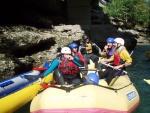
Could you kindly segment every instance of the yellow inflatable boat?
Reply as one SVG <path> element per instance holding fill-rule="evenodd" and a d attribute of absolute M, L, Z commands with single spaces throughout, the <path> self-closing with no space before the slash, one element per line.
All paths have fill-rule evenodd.
<path fill-rule="evenodd" d="M 40 76 L 40 75 L 43 71 L 44 68 L 44 70 L 48 68 L 50 64 L 49 62 L 44 62 L 46 63 L 42 66 L 44 67 L 33 68 L 37 70 L 32 70 L 32 71 L 21 74 L 8 79 L 1 82 L 0 83 L 0 113 L 12 113 L 14 112 L 21 107 L 33 99 L 42 87 L 38 81 L 37 81 Z M 53 78 L 52 74 L 49 74 L 49 75 L 45 77 L 42 79 L 43 83 L 48 83 L 53 80 Z"/>
<path fill-rule="evenodd" d="M 87 85 L 83 84 L 77 85 L 79 86 L 73 85 L 55 86 L 51 86 L 47 88 L 35 96 L 31 103 L 30 108 L 30 112 L 33 113 L 130 113 L 132 112 L 136 109 L 139 104 L 140 99 L 137 91 L 127 75 L 121 75 L 112 86 L 108 86 L 105 80 L 104 79 L 100 80 L 98 85 L 89 84 Z"/>
<path fill-rule="evenodd" d="M 41 88 L 42 90 L 42 86 L 41 86 L 38 81 L 35 82 L 26 87 L 22 89 L 7 96 L 0 99 L 0 113 L 12 113 L 14 112 L 21 107 L 33 99 L 40 90 Z M 51 76 L 51 74 L 42 79 L 44 83 L 49 83 L 52 79 L 53 81 L 53 76 Z"/>

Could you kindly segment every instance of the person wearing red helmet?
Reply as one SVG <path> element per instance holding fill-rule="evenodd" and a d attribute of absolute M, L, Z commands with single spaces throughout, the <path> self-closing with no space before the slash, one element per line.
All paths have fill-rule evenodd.
<path fill-rule="evenodd" d="M 130 56 L 128 51 L 126 49 L 124 45 L 125 41 L 124 43 L 124 39 L 120 38 L 115 38 L 113 45 L 117 48 L 116 49 L 113 56 L 112 56 L 108 59 L 107 59 L 102 60 L 99 62 L 103 64 L 104 63 L 114 62 L 111 65 L 114 67 L 112 68 L 113 67 L 108 67 L 104 72 L 100 72 L 100 78 L 106 78 L 107 83 L 109 84 L 111 81 L 115 76 L 118 71 L 118 69 L 126 70 L 124 69 L 132 64 L 132 60 L 131 56 Z"/>

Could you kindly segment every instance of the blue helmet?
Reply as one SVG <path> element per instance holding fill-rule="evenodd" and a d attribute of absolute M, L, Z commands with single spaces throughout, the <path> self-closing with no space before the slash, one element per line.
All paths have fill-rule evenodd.
<path fill-rule="evenodd" d="M 114 38 L 110 37 L 105 41 L 108 43 L 114 43 Z"/>
<path fill-rule="evenodd" d="M 71 49 L 76 48 L 79 46 L 75 43 L 71 43 L 69 46 Z"/>
<path fill-rule="evenodd" d="M 97 74 L 93 73 L 89 73 L 87 76 L 88 78 L 92 83 L 93 84 L 98 84 L 99 80 L 99 78 Z M 86 79 L 86 84 L 90 84 L 91 83 L 87 80 Z"/>

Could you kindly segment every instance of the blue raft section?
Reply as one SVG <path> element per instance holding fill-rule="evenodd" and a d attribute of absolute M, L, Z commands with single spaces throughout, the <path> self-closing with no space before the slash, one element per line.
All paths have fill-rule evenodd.
<path fill-rule="evenodd" d="M 37 80 L 38 80 L 39 77 L 42 77 L 42 72 L 43 74 L 44 70 L 34 70 L 21 74 L 18 75 L 8 79 L 1 82 L 0 83 L 0 98 L 2 98 L 12 93 L 17 92 L 17 91 L 22 89 L 31 84 Z M 47 69 L 48 67 L 49 69 L 50 63 L 51 62 L 45 62 L 43 66 L 42 67 Z"/>

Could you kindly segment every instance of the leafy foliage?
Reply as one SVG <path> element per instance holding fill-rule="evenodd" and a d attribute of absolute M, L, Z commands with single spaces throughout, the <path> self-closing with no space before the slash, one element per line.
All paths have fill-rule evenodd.
<path fill-rule="evenodd" d="M 105 13 L 109 14 L 108 15 L 118 19 L 121 19 L 129 23 L 132 23 L 141 25 L 150 26 L 150 1 L 142 0 L 111 0 L 111 1 L 106 8 L 105 6 L 104 9 Z"/>

